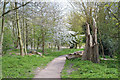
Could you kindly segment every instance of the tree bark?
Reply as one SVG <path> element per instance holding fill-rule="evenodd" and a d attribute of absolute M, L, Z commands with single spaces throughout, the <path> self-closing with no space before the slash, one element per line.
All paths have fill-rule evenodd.
<path fill-rule="evenodd" d="M 99 38 L 101 47 L 102 53 L 102 57 L 105 58 L 103 45 L 102 44 L 101 34 L 99 30 L 98 29 L 99 34 Z"/>
<path fill-rule="evenodd" d="M 14 38 L 13 42 L 14 44 L 14 49 L 16 46 L 15 47 L 16 44 L 16 39 L 15 39 L 14 39 L 15 38 L 17 38 L 16 37 L 15 33 L 16 35 L 15 30 L 15 23 L 16 22 L 12 21 L 13 29 L 12 28 L 13 36 L 13 40 Z"/>
<path fill-rule="evenodd" d="M 77 49 L 77 43 L 75 43 L 75 49 Z"/>
<path fill-rule="evenodd" d="M 82 44 L 80 42 L 79 45 L 79 49 L 81 49 Z"/>
<path fill-rule="evenodd" d="M 118 3 L 118 20 L 119 18 L 118 23 L 118 27 L 117 25 L 118 29 L 118 37 L 120 37 L 120 0 Z M 118 43 L 118 47 L 117 56 L 119 58 L 117 58 L 120 63 L 120 41 L 119 43 L 120 39 L 120 38 L 117 39 Z M 120 72 L 120 69 L 118 69 L 118 72 Z M 120 75 L 118 75 L 118 78 L 120 78 Z M 120 65 L 117 66 L 120 67 Z"/>
<path fill-rule="evenodd" d="M 24 40 L 24 47 L 25 55 L 27 55 L 27 51 L 26 44 L 26 37 Z M 26 34 L 25 32 L 24 37 Z"/>
<path fill-rule="evenodd" d="M 42 30 L 42 51 L 43 55 L 44 53 L 45 41 L 44 36 L 45 38 L 43 28 Z"/>
<path fill-rule="evenodd" d="M 2 55 L 2 51 L 3 53 L 2 48 L 3 41 L 4 31 L 4 14 L 2 17 L 2 26 L 1 31 L 0 44 L 0 55 Z M 4 2 L 3 9 L 3 15 L 5 12 L 6 2 Z"/>
<path fill-rule="evenodd" d="M 23 27 L 22 25 L 23 29 L 23 36 L 24 48 L 25 55 L 27 55 L 26 42 L 26 29 L 25 25 L 24 12 L 24 6 L 23 7 Z M 24 2 L 22 2 L 23 6 L 24 4 Z M 26 24 L 26 26 L 27 26 L 27 25 Z"/>
<path fill-rule="evenodd" d="M 16 9 L 16 21 L 18 32 L 18 37 L 20 48 L 20 55 L 24 56 L 24 55 L 23 42 L 22 43 L 21 34 L 21 29 L 20 28 L 18 18 L 19 20 L 18 14 L 18 10 Z M 17 2 L 15 2 L 15 8 L 18 8 L 17 7 Z"/>
<path fill-rule="evenodd" d="M 28 26 L 26 21 L 26 49 L 28 49 Z"/>
<path fill-rule="evenodd" d="M 89 24 L 87 22 L 86 35 L 86 40 L 85 51 L 82 57 L 82 60 L 89 60 L 95 63 L 99 63 L 100 62 L 99 57 L 98 47 L 97 38 L 97 29 L 95 19 L 93 19 L 93 25 L 92 30 L 92 34 L 91 36 Z"/>
<path fill-rule="evenodd" d="M 37 49 L 39 49 L 40 42 L 40 38 L 38 37 L 37 45 Z"/>
<path fill-rule="evenodd" d="M 34 39 L 34 51 L 35 49 L 35 26 L 33 31 Z"/>
<path fill-rule="evenodd" d="M 50 45 L 51 47 L 51 43 L 48 43 L 49 49 L 51 48 Z"/>
<path fill-rule="evenodd" d="M 17 49 L 19 44 L 19 40 L 17 36 L 17 41 L 14 43 L 16 44 L 15 48 Z"/>
<path fill-rule="evenodd" d="M 99 63 L 100 62 L 99 57 L 98 45 L 97 38 L 97 28 L 95 19 L 93 17 L 93 36 L 92 34 L 93 40 L 93 45 L 92 43 L 93 48 L 93 52 L 91 53 L 93 53 L 92 58 L 92 62 L 97 63 Z"/>
<path fill-rule="evenodd" d="M 26 29 L 24 25 L 24 47 L 25 55 L 27 55 L 27 51 L 26 44 Z M 27 26 L 27 25 L 26 24 L 26 26 Z"/>
<path fill-rule="evenodd" d="M 31 49 L 32 51 L 33 42 L 31 40 Z"/>
<path fill-rule="evenodd" d="M 60 50 L 60 46 L 58 44 L 57 46 L 58 50 Z"/>
<path fill-rule="evenodd" d="M 42 33 L 42 52 L 44 55 L 44 48 L 45 44 L 44 37 L 44 33 Z"/>
<path fill-rule="evenodd" d="M 82 55 L 82 60 L 90 60 L 91 62 L 91 57 L 90 59 L 91 55 L 91 51 L 92 41 L 92 35 L 90 33 L 90 28 L 88 23 L 87 22 L 86 35 L 86 41 L 85 50 L 83 56 Z"/>

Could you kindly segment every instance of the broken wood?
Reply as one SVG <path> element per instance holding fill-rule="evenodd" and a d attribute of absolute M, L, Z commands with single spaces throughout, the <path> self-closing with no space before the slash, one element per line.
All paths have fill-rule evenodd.
<path fill-rule="evenodd" d="M 66 59 L 70 60 L 71 59 L 79 58 L 82 57 L 84 51 L 76 51 L 78 52 L 71 53 L 67 55 L 66 54 Z"/>
<path fill-rule="evenodd" d="M 35 51 L 31 51 L 27 54 L 29 55 L 33 55 L 38 54 L 36 55 L 42 56 L 42 53 Z"/>
<path fill-rule="evenodd" d="M 99 54 L 98 48 L 97 35 L 97 28 L 95 19 L 93 17 L 93 24 L 91 28 L 92 28 L 92 31 L 91 31 L 88 23 L 87 22 L 86 34 L 87 32 L 86 36 L 86 40 L 85 51 L 82 57 L 82 60 L 87 60 L 91 61 L 95 63 L 100 63 Z"/>

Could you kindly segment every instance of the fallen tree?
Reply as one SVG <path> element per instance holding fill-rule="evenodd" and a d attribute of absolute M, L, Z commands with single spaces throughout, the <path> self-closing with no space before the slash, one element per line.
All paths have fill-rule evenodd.
<path fill-rule="evenodd" d="M 42 56 L 42 53 L 35 51 L 31 51 L 27 54 L 30 55 L 36 55 L 34 54 L 41 56 Z"/>
<path fill-rule="evenodd" d="M 66 59 L 69 59 L 67 60 L 72 59 L 83 57 L 82 56 L 84 51 L 76 51 L 78 52 L 71 53 L 67 55 L 66 54 Z"/>

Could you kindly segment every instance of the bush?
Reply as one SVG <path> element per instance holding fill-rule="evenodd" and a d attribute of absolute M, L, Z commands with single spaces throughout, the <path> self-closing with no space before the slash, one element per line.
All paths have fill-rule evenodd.
<path fill-rule="evenodd" d="M 11 34 L 12 36 L 12 33 L 9 28 L 5 27 L 5 29 L 3 41 L 3 54 L 6 54 L 7 52 L 7 50 L 14 48 L 12 46 L 13 40 Z"/>

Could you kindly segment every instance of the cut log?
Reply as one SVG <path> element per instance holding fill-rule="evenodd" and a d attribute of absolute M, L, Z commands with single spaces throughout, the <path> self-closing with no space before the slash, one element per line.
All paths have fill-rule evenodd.
<path fill-rule="evenodd" d="M 71 53 L 67 55 L 66 54 L 66 59 L 69 59 L 67 60 L 72 59 L 83 57 L 82 56 L 84 51 L 76 51 L 78 52 Z"/>
<path fill-rule="evenodd" d="M 32 55 L 33 53 L 35 55 L 36 54 L 40 56 L 42 56 L 42 53 L 35 51 L 31 51 L 28 53 Z"/>

